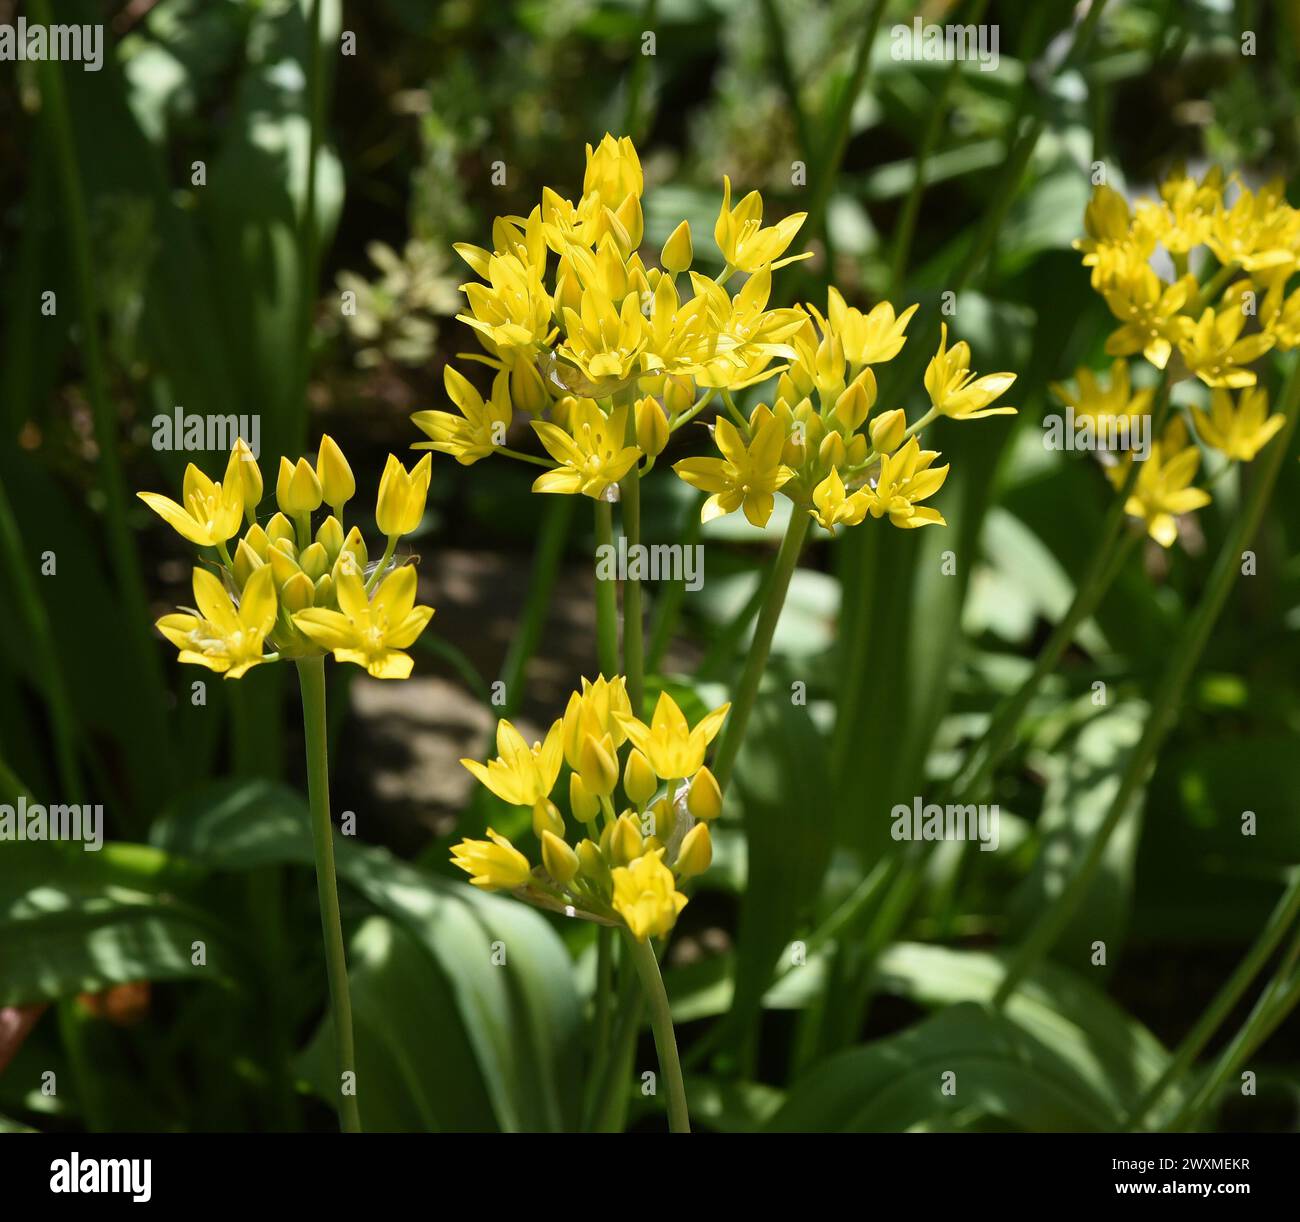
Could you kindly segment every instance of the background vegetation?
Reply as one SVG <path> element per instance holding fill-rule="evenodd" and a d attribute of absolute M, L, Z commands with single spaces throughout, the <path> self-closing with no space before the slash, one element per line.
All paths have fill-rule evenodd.
<path fill-rule="evenodd" d="M 1072 250 L 1098 161 L 1114 185 L 1148 189 L 1175 163 L 1295 179 L 1300 21 L 1295 4 L 1113 0 L 1096 16 L 1061 0 L 953 4 L 716 0 L 101 2 L 65 0 L 56 18 L 107 24 L 105 69 L 6 63 L 0 88 L 0 797 L 103 803 L 112 840 L 98 855 L 32 843 L 0 847 L 0 1108 L 5 1124 L 53 1129 L 331 1128 L 329 1053 L 293 692 L 274 667 L 208 690 L 202 707 L 151 621 L 184 596 L 185 553 L 131 493 L 177 486 L 188 455 L 151 448 L 155 413 L 261 413 L 263 454 L 303 451 L 326 430 L 341 440 L 372 497 L 382 455 L 417 440 L 408 412 L 442 404 L 441 366 L 464 347 L 453 241 L 486 242 L 493 216 L 528 211 L 544 183 L 577 194 L 584 142 L 630 132 L 647 167 L 647 246 L 687 215 L 706 262 L 724 172 L 778 213 L 806 209 L 814 260 L 778 272 L 777 297 L 819 302 L 833 280 L 853 303 L 922 303 L 902 365 L 929 355 L 942 292 L 958 293 L 954 324 L 986 369 L 1016 370 L 1018 416 L 937 432 L 959 458 L 940 500 L 947 531 L 862 530 L 813 547 L 796 576 L 712 871 L 682 918 L 666 967 L 696 1122 L 703 1127 L 1118 1129 L 1266 921 L 1300 849 L 1298 473 L 1289 454 L 1255 546 L 1259 574 L 1236 584 L 1156 767 L 1054 958 L 1000 1016 L 985 1010 L 1003 948 L 1030 930 L 1105 808 L 1152 701 L 1169 643 L 1186 623 L 1242 495 L 1230 481 L 1175 550 L 1142 545 L 1031 709 L 994 784 L 1003 819 L 1000 853 L 934 854 L 914 888 L 902 888 L 888 809 L 937 788 L 1068 605 L 1113 493 L 1089 456 L 1043 450 L 1048 383 L 1102 363 L 1110 317 Z M 333 667 L 335 806 L 359 822 L 340 859 L 367 1128 L 571 1128 L 579 1116 L 592 931 L 479 894 L 451 877 L 446 844 L 487 824 L 519 831 L 454 761 L 483 751 L 496 716 L 489 684 L 504 679 L 508 714 L 543 724 L 595 657 L 588 516 L 529 494 L 526 469 L 440 462 L 420 535 L 421 600 L 439 608 L 412 681 L 398 693 Z M 652 669 L 687 706 L 724 697 L 739 668 L 779 518 L 766 534 L 728 519 L 705 529 L 706 579 L 699 593 L 651 587 Z M 1290 1130 L 1300 1125 L 1300 1039 L 1293 1021 L 1258 1050 L 1259 1096 L 1210 1099 L 1196 1124 Z M 889 28 L 914 16 L 997 24 L 998 70 L 891 59 Z M 695 494 L 667 476 L 646 484 L 645 538 L 694 538 Z M 1173 1118 L 1254 1000 L 1249 993 L 1149 1122 Z M 45 20 L 50 3 L 0 3 L 0 20 Z M 663 1127 L 629 1080 L 628 1125 Z M 954 1102 L 932 1086 L 946 1068 L 975 1085 Z M 793 940 L 807 945 L 808 965 L 787 970 Z M 359 293 L 358 317 L 340 315 L 343 291 Z M 493 940 L 507 942 L 508 967 L 491 966 Z M 807 684 L 807 709 L 786 698 L 794 680 Z"/>

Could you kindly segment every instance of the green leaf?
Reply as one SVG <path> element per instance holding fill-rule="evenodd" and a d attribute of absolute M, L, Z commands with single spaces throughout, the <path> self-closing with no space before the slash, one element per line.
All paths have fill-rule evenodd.
<path fill-rule="evenodd" d="M 576 1124 L 580 1078 L 578 1048 L 580 1010 L 570 958 L 546 917 L 512 899 L 486 894 L 397 860 L 386 851 L 335 838 L 338 874 L 376 909 L 403 927 L 449 984 L 454 1004 L 487 1086 L 500 1128 L 508 1130 L 562 1129 Z M 185 802 L 183 810 L 155 827 L 156 842 L 217 868 L 244 869 L 281 862 L 313 863 L 307 805 L 296 791 L 261 780 L 214 787 L 208 796 Z"/>
<path fill-rule="evenodd" d="M 1148 707 L 1142 702 L 1129 702 L 1102 711 L 1085 725 L 1063 756 L 1058 752 L 1047 765 L 1051 773 L 1038 826 L 1043 845 L 1031 873 L 1017 891 L 1009 912 L 1012 939 L 1022 936 L 1064 886 L 1110 808 L 1132 750 L 1141 735 Z M 1091 963 L 1094 942 L 1105 942 L 1107 955 L 1103 971 L 1114 964 L 1123 939 L 1133 895 L 1134 867 L 1143 806 L 1139 799 L 1126 814 L 1108 844 L 1100 873 L 1055 945 L 1054 957 L 1081 970 Z"/>
<path fill-rule="evenodd" d="M 897 1035 L 825 1059 L 791 1089 L 786 1102 L 765 1127 L 771 1131 L 887 1132 L 925 1128 L 961 1128 L 980 1116 L 996 1115 L 1028 1131 L 1104 1131 L 1119 1120 L 1052 1049 L 1021 1032 L 1006 1018 L 972 1003 L 954 1006 Z"/>
<path fill-rule="evenodd" d="M 385 917 L 367 917 L 349 942 L 348 959 L 356 1045 L 358 1102 L 365 1131 L 493 1131 L 497 1127 L 486 1084 L 458 1013 L 453 988 L 443 972 L 430 964 L 424 950 L 403 926 Z M 301 1070 L 323 1098 L 332 1099 L 338 1089 L 331 1021 L 326 1017 L 301 1060 Z"/>

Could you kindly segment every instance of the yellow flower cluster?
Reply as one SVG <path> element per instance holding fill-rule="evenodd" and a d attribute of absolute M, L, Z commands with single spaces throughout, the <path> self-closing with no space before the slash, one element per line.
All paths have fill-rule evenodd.
<path fill-rule="evenodd" d="M 470 875 L 472 884 L 490 890 L 507 889 L 536 904 L 609 924 L 623 924 L 639 940 L 668 933 L 687 900 L 677 883 L 705 872 L 713 859 L 708 823 L 721 814 L 722 798 L 718 783 L 704 762 L 709 744 L 719 732 L 730 706 L 717 707 L 692 728 L 671 695 L 662 693 L 649 725 L 633 716 L 623 677 L 599 678 L 572 694 L 563 717 L 553 723 L 543 740 L 530 746 L 508 720 L 498 722 L 496 758 L 485 764 L 469 759 L 460 761 L 486 788 L 509 805 L 529 808 L 542 862 L 537 868 L 507 838 L 488 828 L 488 840 L 463 840 L 452 849 L 452 861 Z M 569 770 L 567 801 L 570 819 L 583 830 L 574 844 L 566 836 L 566 820 L 552 796 L 565 764 Z"/>
<path fill-rule="evenodd" d="M 428 457 L 409 473 L 390 455 L 377 498 L 376 523 L 389 542 L 381 562 L 369 567 L 366 544 L 356 526 L 344 533 L 344 507 L 355 494 L 355 478 L 339 446 L 325 435 L 316 462 L 280 460 L 275 494 L 279 510 L 262 526 L 255 515 L 263 494 L 263 481 L 254 456 L 242 438 L 234 445 L 222 481 L 213 481 L 191 463 L 185 472 L 181 504 L 159 494 L 140 492 L 138 496 L 186 539 L 218 553 L 211 567 L 195 567 L 192 580 L 196 607 L 162 617 L 156 627 L 179 651 L 179 659 L 237 679 L 260 663 L 332 653 L 337 660 L 363 666 L 376 678 L 406 678 L 413 662 L 403 650 L 413 644 L 433 615 L 433 608 L 415 605 L 416 575 L 412 565 L 390 563 L 398 540 L 420 524 L 430 481 Z M 313 532 L 312 515 L 324 505 L 331 511 Z M 246 520 L 248 526 L 231 552 L 230 541 L 237 538 Z"/>
<path fill-rule="evenodd" d="M 1300 288 L 1286 296 L 1285 285 L 1300 265 L 1300 212 L 1286 202 L 1280 181 L 1253 191 L 1214 168 L 1198 182 L 1177 170 L 1161 184 L 1158 198 L 1140 198 L 1131 210 L 1123 195 L 1106 185 L 1097 186 L 1084 214 L 1086 236 L 1075 243 L 1092 271 L 1092 283 L 1121 324 L 1107 340 L 1106 351 L 1114 357 L 1140 353 L 1155 366 L 1164 370 L 1175 351 L 1182 360 L 1177 376 L 1194 375 L 1212 389 L 1237 389 L 1255 384 L 1255 374 L 1248 366 L 1271 348 L 1291 349 L 1300 337 Z M 1163 248 L 1173 279 L 1162 279 L 1151 260 Z M 1202 286 L 1191 268 L 1208 269 L 1213 259 L 1219 271 Z M 1257 317 L 1259 327 L 1245 335 L 1250 318 Z"/>
<path fill-rule="evenodd" d="M 832 288 L 825 316 L 814 307 L 769 308 L 773 270 L 806 255 L 787 253 L 806 216 L 799 212 L 765 227 L 763 198 L 753 191 L 734 205 L 727 178 L 713 236 L 725 263 L 716 278 L 693 271 L 694 249 L 689 223 L 682 221 L 664 244 L 656 267 L 643 263 L 642 169 L 631 139 L 606 135 L 597 148 L 588 147 L 583 193 L 577 205 L 547 187 L 530 215 L 497 218 L 491 250 L 462 244 L 456 248 L 480 280 L 463 285 L 470 311 L 459 317 L 474 329 L 485 353 L 471 357 L 497 370 L 488 401 L 451 365 L 445 372 L 446 392 L 457 411 L 421 411 L 411 419 L 431 439 L 416 446 L 448 453 L 467 466 L 496 451 L 547 466 L 533 490 L 612 500 L 628 472 L 648 472 L 674 432 L 695 418 L 719 395 L 726 406 L 712 430 L 721 458 L 685 459 L 674 466 L 681 478 L 710 494 L 703 518 L 740 510 L 756 525 L 767 523 L 779 490 L 826 528 L 885 516 L 902 528 L 943 521 L 938 513 L 920 504 L 941 486 L 949 468 L 934 465 L 938 453 L 921 449 L 915 434 L 939 414 L 966 419 L 1015 409 L 988 406 L 1012 384 L 1012 374 L 973 375 L 968 345 L 943 339 L 926 375 L 932 411 L 910 428 L 901 409 L 885 411 L 867 423 L 878 394 L 873 367 L 899 354 L 914 307 L 898 316 L 887 301 L 862 314 Z M 516 409 L 525 413 L 550 459 L 515 454 L 504 443 Z M 733 405 L 731 392 L 779 377 L 772 406 L 760 403 L 746 419 Z M 733 295 L 726 286 L 738 272 L 746 278 Z"/>
<path fill-rule="evenodd" d="M 1076 371 L 1077 393 L 1054 383 L 1056 396 L 1099 426 L 1120 421 L 1131 427 L 1150 412 L 1154 390 L 1131 391 L 1127 356 L 1138 353 L 1174 380 L 1194 376 L 1209 388 L 1210 410 L 1190 409 L 1198 440 L 1230 461 L 1250 462 L 1285 423 L 1281 414 L 1268 414 L 1268 398 L 1249 365 L 1271 349 L 1290 350 L 1300 343 L 1300 288 L 1287 295 L 1286 283 L 1300 266 L 1300 213 L 1286 202 L 1279 182 L 1254 192 L 1213 168 L 1199 182 L 1177 170 L 1160 185 L 1158 198 L 1140 198 L 1132 209 L 1118 191 L 1099 185 L 1083 216 L 1086 236 L 1076 242 L 1096 288 L 1121 324 L 1107 340 L 1106 353 L 1116 357 L 1107 387 L 1086 368 Z M 1143 522 L 1150 536 L 1166 548 L 1177 539 L 1176 517 L 1210 503 L 1210 493 L 1192 485 L 1202 459 L 1183 419 L 1175 416 L 1152 446 L 1126 502 L 1125 512 Z M 1117 489 L 1125 483 L 1133 456 L 1107 470 Z M 1175 278 L 1162 280 L 1152 262 L 1162 247 Z M 1205 279 L 1204 286 L 1190 270 L 1194 257 Z M 1246 333 L 1252 316 L 1258 325 Z"/>
<path fill-rule="evenodd" d="M 946 323 L 924 378 L 932 407 L 910 427 L 901 408 L 870 416 L 878 398 L 874 366 L 894 358 L 904 346 L 906 328 L 916 306 L 897 316 L 889 302 L 880 302 L 867 314 L 847 305 L 837 289 L 830 288 L 826 315 L 811 306 L 799 310 L 804 322 L 790 340 L 791 360 L 779 373 L 773 407 L 760 403 L 746 420 L 727 403 L 735 422 L 720 415 L 712 430 L 721 458 L 685 458 L 673 466 L 684 481 L 711 494 L 702 511 L 703 521 L 740 509 L 751 523 L 761 527 L 770 519 L 777 490 L 827 530 L 887 516 L 893 525 L 907 529 L 945 522 L 936 510 L 920 504 L 942 487 L 949 465 L 935 466 L 938 452 L 921 449 L 917 434 L 935 418 L 973 419 L 1015 412 L 1015 408 L 989 406 L 1015 381 L 1012 373 L 978 376 L 970 371 L 970 347 L 964 340 L 948 348 Z"/>

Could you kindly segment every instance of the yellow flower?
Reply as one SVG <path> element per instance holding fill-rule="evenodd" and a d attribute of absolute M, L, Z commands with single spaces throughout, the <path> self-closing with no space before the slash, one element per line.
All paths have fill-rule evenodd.
<path fill-rule="evenodd" d="M 1175 515 L 1189 513 L 1211 502 L 1208 492 L 1190 486 L 1199 466 L 1201 452 L 1193 445 L 1180 445 L 1186 436 L 1185 428 L 1170 428 L 1162 439 L 1152 447 L 1150 456 L 1142 463 L 1135 487 L 1125 506 L 1126 514 L 1144 520 L 1149 535 L 1163 547 L 1169 548 L 1177 538 Z"/>
<path fill-rule="evenodd" d="M 580 494 L 600 500 L 610 487 L 623 478 L 641 456 L 640 448 L 626 444 L 628 407 L 620 404 L 608 417 L 592 399 L 576 399 L 571 404 L 567 429 L 548 421 L 533 421 L 532 425 L 543 445 L 560 466 L 556 469 L 545 473 L 535 480 L 531 490 L 540 493 Z"/>
<path fill-rule="evenodd" d="M 868 511 L 877 519 L 887 514 L 892 524 L 901 528 L 910 529 L 932 524 L 946 525 L 945 519 L 936 510 L 915 504 L 934 494 L 945 481 L 950 465 L 934 468 L 931 463 L 939 456 L 937 451 L 921 450 L 916 437 L 911 437 L 895 454 L 882 457 L 880 473 L 873 487 L 869 487 Z"/>
<path fill-rule="evenodd" d="M 677 917 L 688 901 L 685 895 L 677 891 L 673 873 L 663 862 L 663 848 L 635 859 L 629 866 L 620 866 L 613 869 L 613 906 L 637 941 L 644 941 L 651 936 L 661 936 L 671 931 Z"/>
<path fill-rule="evenodd" d="M 1219 310 L 1207 307 L 1194 325 L 1190 325 L 1179 343 L 1180 352 L 1188 369 L 1211 388 L 1239 388 L 1256 384 L 1255 372 L 1243 367 L 1257 359 L 1273 345 L 1273 336 L 1266 331 L 1240 338 L 1247 318 L 1236 292 L 1229 289 Z"/>
<path fill-rule="evenodd" d="M 977 377 L 970 369 L 970 349 L 967 341 L 959 341 L 949 351 L 946 347 L 946 322 L 941 327 L 941 340 L 937 353 L 930 361 L 925 374 L 924 383 L 934 408 L 943 414 L 958 419 L 977 419 L 992 415 L 1015 414 L 1016 408 L 1006 406 L 993 408 L 987 406 L 1015 382 L 1015 374 L 1004 372 Z"/>
<path fill-rule="evenodd" d="M 682 840 L 674 866 L 675 873 L 683 879 L 697 876 L 706 872 L 712 861 L 712 851 L 711 836 L 707 824 L 699 823 L 689 831 Z"/>
<path fill-rule="evenodd" d="M 693 728 L 689 727 L 685 715 L 667 691 L 660 693 L 649 727 L 635 717 L 625 717 L 624 728 L 633 745 L 645 755 L 657 776 L 665 780 L 693 777 L 703 765 L 707 747 L 717 734 L 730 708 L 729 702 L 711 711 Z"/>
<path fill-rule="evenodd" d="M 1175 344 L 1181 339 L 1192 322 L 1179 313 L 1197 291 L 1195 277 L 1188 275 L 1166 286 L 1144 260 L 1133 258 L 1125 261 L 1102 292 L 1108 306 L 1122 325 L 1106 340 L 1105 351 L 1109 356 L 1127 356 L 1139 352 L 1157 368 L 1164 369 Z"/>
<path fill-rule="evenodd" d="M 1061 382 L 1050 383 L 1050 389 L 1062 403 L 1073 408 L 1077 419 L 1089 419 L 1099 424 L 1113 420 L 1126 420 L 1133 424 L 1149 412 L 1155 388 L 1131 391 L 1129 365 L 1123 358 L 1118 358 L 1112 363 L 1108 386 L 1090 370 L 1082 367 L 1076 371 L 1077 391 L 1072 391 Z"/>
<path fill-rule="evenodd" d="M 567 306 L 562 309 L 566 339 L 559 349 L 560 355 L 570 361 L 593 383 L 610 382 L 615 384 L 623 382 L 640 369 L 640 355 L 645 346 L 648 333 L 636 294 L 627 294 L 618 310 L 604 291 L 593 285 L 583 289 L 579 311 Z"/>
<path fill-rule="evenodd" d="M 593 194 L 597 195 L 604 206 L 616 211 L 629 196 L 640 198 L 644 187 L 643 172 L 632 138 L 625 136 L 617 139 L 607 132 L 597 147 L 586 145 L 586 168 L 583 187 L 584 198 Z"/>
<path fill-rule="evenodd" d="M 551 336 L 551 319 L 553 304 L 545 289 L 541 271 L 537 266 L 525 263 L 517 254 L 491 254 L 484 270 L 489 283 L 485 285 L 471 282 L 461 286 L 469 302 L 471 314 L 456 316 L 501 349 L 524 348 L 547 342 Z"/>
<path fill-rule="evenodd" d="M 688 340 L 680 344 L 683 353 L 694 360 L 696 382 L 701 386 L 738 389 L 765 378 L 771 361 L 776 356 L 795 357 L 795 349 L 786 342 L 806 324 L 806 315 L 798 309 L 766 309 L 771 291 L 771 268 L 763 267 L 751 276 L 733 298 L 719 283 L 693 272 L 689 275 L 696 295 L 681 312 Z"/>
<path fill-rule="evenodd" d="M 409 533 L 415 529 L 423 518 L 431 474 L 431 458 L 427 454 L 408 472 L 397 458 L 390 454 L 381 478 L 376 504 L 376 524 L 381 533 L 391 538 Z"/>
<path fill-rule="evenodd" d="M 1222 265 L 1234 263 L 1251 272 L 1276 272 L 1283 269 L 1294 269 L 1296 258 L 1298 213 L 1288 205 L 1283 197 L 1281 184 L 1274 182 L 1255 192 L 1242 188 L 1232 206 L 1221 210 L 1214 218 L 1206 242 Z"/>
<path fill-rule="evenodd" d="M 496 737 L 498 758 L 485 764 L 467 758 L 460 761 L 485 787 L 508 804 L 516 806 L 533 807 L 546 802 L 558 776 L 563 761 L 562 742 L 563 722 L 556 720 L 543 741 L 530 747 L 511 723 L 503 719 L 498 724 Z"/>
<path fill-rule="evenodd" d="M 1212 392 L 1210 414 L 1194 407 L 1192 412 L 1198 434 L 1203 441 L 1231 459 L 1251 463 L 1261 450 L 1284 425 L 1286 419 L 1280 412 L 1268 417 L 1268 394 L 1261 386 L 1241 390 L 1235 410 L 1230 395 L 1226 390 L 1217 389 Z"/>
<path fill-rule="evenodd" d="M 751 191 L 732 210 L 730 179 L 724 175 L 724 196 L 714 232 L 716 242 L 728 264 L 742 271 L 752 273 L 770 263 L 773 270 L 796 260 L 810 257 L 811 252 L 784 259 L 780 258 L 802 226 L 807 214 L 802 212 L 791 214 L 772 227 L 764 229 L 762 225 L 763 201 L 758 191 Z"/>
<path fill-rule="evenodd" d="M 1154 249 L 1155 237 L 1148 227 L 1134 225 L 1127 202 L 1121 194 L 1107 185 L 1099 184 L 1085 209 L 1084 217 L 1085 237 L 1074 241 L 1073 246 L 1084 253 L 1083 264 L 1092 268 L 1091 284 L 1094 288 L 1104 291 L 1109 282 L 1135 258 L 1144 263 Z"/>
<path fill-rule="evenodd" d="M 193 570 L 193 590 L 198 611 L 166 615 L 157 622 L 158 629 L 179 651 L 179 662 L 201 665 L 232 679 L 239 678 L 254 666 L 269 659 L 262 652 L 265 638 L 276 622 L 277 604 L 271 568 L 264 566 L 254 571 L 246 582 L 237 607 L 219 578 L 202 567 Z"/>
<path fill-rule="evenodd" d="M 293 615 L 294 625 L 316 644 L 332 652 L 337 661 L 353 663 L 366 668 L 371 676 L 383 679 L 404 679 L 410 675 L 413 664 L 409 655 L 401 651 L 412 645 L 435 613 L 431 607 L 415 605 L 417 580 L 414 566 L 403 565 L 393 570 L 378 586 L 371 598 L 353 567 L 341 569 L 334 586 L 340 610 L 312 607 Z"/>
<path fill-rule="evenodd" d="M 455 865 L 471 875 L 470 884 L 487 890 L 510 889 L 525 886 L 531 881 L 532 875 L 528 861 L 505 837 L 487 828 L 488 841 L 464 839 L 452 849 L 452 860 Z"/>
<path fill-rule="evenodd" d="M 1199 183 L 1180 169 L 1170 174 L 1160 186 L 1160 201 L 1148 200 L 1139 202 L 1137 209 L 1137 222 L 1172 254 L 1184 255 L 1207 240 L 1215 217 L 1222 208 L 1223 175 L 1220 169 L 1214 166 Z"/>
<path fill-rule="evenodd" d="M 192 463 L 187 466 L 184 476 L 181 505 L 160 494 L 141 492 L 136 494 L 183 537 L 200 546 L 214 546 L 223 543 L 238 534 L 243 518 L 244 502 L 241 454 L 238 445 L 232 451 L 222 482 L 213 481 Z"/>
<path fill-rule="evenodd" d="M 832 467 L 828 475 L 814 488 L 812 497 L 815 508 L 807 511 L 824 529 L 833 532 L 837 525 L 856 525 L 862 522 L 868 510 L 870 492 L 866 489 L 848 495 L 837 467 Z"/>
<path fill-rule="evenodd" d="M 447 394 L 460 410 L 461 415 L 438 410 L 428 410 L 415 413 L 410 418 L 432 441 L 414 443 L 412 448 L 438 451 L 452 455 L 460 463 L 467 466 L 493 453 L 498 446 L 503 445 L 513 414 L 509 371 L 503 369 L 495 377 L 490 398 L 487 402 L 464 376 L 448 364 L 444 369 L 444 383 Z"/>
<path fill-rule="evenodd" d="M 774 495 L 795 473 L 780 461 L 786 438 L 783 424 L 776 415 L 767 415 L 758 426 L 748 447 L 736 427 L 725 417 L 718 417 L 714 429 L 714 439 L 724 458 L 688 458 L 675 463 L 673 469 L 687 484 L 712 494 L 702 508 L 701 520 L 706 522 L 740 508 L 751 523 L 760 527 L 766 524 L 774 508 Z"/>
<path fill-rule="evenodd" d="M 896 317 L 892 303 L 881 301 L 866 314 L 847 305 L 837 289 L 831 286 L 828 293 L 828 316 L 824 321 L 818 316 L 823 332 L 839 336 L 845 357 L 852 365 L 869 365 L 887 362 L 897 355 L 905 343 L 905 329 L 918 306 L 914 305 Z"/>
<path fill-rule="evenodd" d="M 233 452 L 239 455 L 238 471 L 243 494 L 244 512 L 251 528 L 255 521 L 255 511 L 262 498 L 263 492 L 263 479 L 251 448 L 243 438 L 237 438 Z"/>
<path fill-rule="evenodd" d="M 608 680 L 600 675 L 594 683 L 582 677 L 580 692 L 571 693 L 562 721 L 564 757 L 575 773 L 582 767 L 582 747 L 587 738 L 592 737 L 598 741 L 609 735 L 616 750 L 628 739 L 624 725 L 633 715 L 626 689 L 626 679 L 621 675 Z"/>

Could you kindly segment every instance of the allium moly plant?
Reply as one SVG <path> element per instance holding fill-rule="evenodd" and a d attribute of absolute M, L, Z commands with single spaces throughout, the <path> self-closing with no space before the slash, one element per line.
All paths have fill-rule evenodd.
<path fill-rule="evenodd" d="M 469 308 L 460 315 L 484 351 L 463 357 L 493 371 L 486 396 L 453 364 L 443 375 L 450 408 L 420 411 L 411 418 L 429 440 L 416 443 L 470 465 L 497 454 L 544 468 L 532 486 L 537 493 L 584 496 L 594 501 L 597 545 L 611 543 L 616 501 L 629 547 L 640 542 L 640 486 L 676 432 L 692 425 L 704 453 L 674 463 L 676 475 L 705 494 L 703 521 L 738 511 L 760 528 L 770 521 L 779 494 L 793 507 L 735 699 L 693 728 L 666 694 L 645 723 L 641 590 L 637 579 L 624 581 L 621 661 L 614 585 L 597 580 L 597 619 L 602 680 L 584 687 L 543 741 L 529 747 L 507 721 L 499 728 L 497 761 L 466 764 L 503 801 L 531 808 L 541 866 L 499 835 L 458 845 L 452 856 L 476 883 L 620 928 L 650 1003 L 657 1045 L 669 1085 L 671 1126 L 686 1128 L 687 1112 L 651 936 L 667 936 L 686 897 L 675 886 L 709 865 L 708 819 L 717 813 L 753 706 L 780 610 L 811 524 L 830 532 L 876 520 L 905 530 L 945 523 L 930 501 L 950 469 L 921 439 L 922 430 L 940 416 L 969 420 L 1016 409 L 994 405 L 1015 380 L 1011 373 L 976 374 L 966 342 L 949 343 L 946 327 L 923 380 L 931 406 L 911 423 L 899 405 L 880 404 L 875 369 L 899 355 L 913 312 L 882 301 L 864 314 L 831 288 L 826 307 L 773 305 L 773 272 L 808 253 L 790 253 L 806 214 L 765 222 L 765 203 L 755 190 L 734 203 L 727 177 L 713 234 L 723 266 L 715 277 L 695 270 L 694 238 L 685 219 L 674 228 L 654 264 L 643 260 L 643 170 L 631 139 L 607 135 L 587 155 L 582 194 L 576 204 L 548 186 L 529 215 L 496 218 L 490 248 L 462 244 L 455 247 L 477 278 L 463 285 Z M 566 840 L 563 819 L 550 797 L 564 759 L 570 768 L 569 813 L 586 833 L 575 847 Z M 596 1035 L 610 975 L 608 939 L 601 938 Z M 517 417 L 527 421 L 542 453 L 507 444 Z M 771 390 L 746 415 L 733 394 L 767 383 Z M 726 718 L 711 771 L 703 755 Z M 621 775 L 626 810 L 611 797 Z M 620 767 L 617 750 L 630 742 L 629 759 Z"/>
<path fill-rule="evenodd" d="M 314 466 L 306 460 L 281 458 L 274 490 L 278 509 L 263 525 L 256 520 L 264 489 L 262 475 L 247 443 L 237 440 L 221 481 L 212 480 L 191 463 L 185 470 L 181 501 L 142 491 L 139 497 L 203 554 L 191 577 L 195 606 L 161 617 L 156 627 L 179 650 L 179 659 L 237 680 L 257 666 L 288 659 L 296 663 L 300 679 L 317 880 L 340 1086 L 338 1112 L 344 1131 L 359 1131 L 351 1011 L 337 889 L 329 801 L 324 656 L 363 667 L 377 679 L 406 679 L 413 662 L 406 652 L 428 624 L 434 609 L 416 605 L 415 566 L 393 560 L 399 540 L 416 528 L 423 516 L 429 482 L 428 457 L 408 471 L 391 455 L 380 482 L 374 521 L 386 543 L 380 560 L 372 563 L 359 527 L 345 528 L 345 509 L 357 488 L 352 470 L 337 443 L 324 436 Z M 314 528 L 312 515 L 329 510 Z"/>

